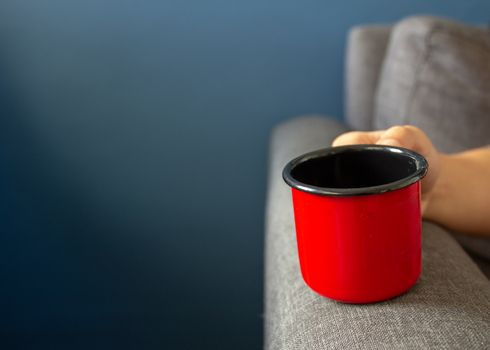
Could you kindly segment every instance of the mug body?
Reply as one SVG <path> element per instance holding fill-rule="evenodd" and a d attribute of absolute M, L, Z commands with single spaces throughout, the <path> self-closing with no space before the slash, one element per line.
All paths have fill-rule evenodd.
<path fill-rule="evenodd" d="M 321 295 L 346 303 L 367 303 L 385 300 L 403 293 L 415 284 L 421 272 L 421 235 L 420 180 L 427 172 L 427 163 L 423 157 L 406 149 L 385 146 L 358 145 L 325 149 L 306 154 L 288 163 L 283 172 L 283 177 L 292 188 L 292 193 L 299 260 L 303 279 L 309 287 Z"/>

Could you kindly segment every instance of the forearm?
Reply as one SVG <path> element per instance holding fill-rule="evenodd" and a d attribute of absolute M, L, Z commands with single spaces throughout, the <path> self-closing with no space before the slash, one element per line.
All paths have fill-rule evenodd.
<path fill-rule="evenodd" d="M 439 177 L 430 194 L 424 214 L 425 218 L 438 223 L 450 229 L 464 233 L 480 235 L 490 237 L 490 147 L 486 147 L 451 155 L 441 155 L 441 169 Z"/>

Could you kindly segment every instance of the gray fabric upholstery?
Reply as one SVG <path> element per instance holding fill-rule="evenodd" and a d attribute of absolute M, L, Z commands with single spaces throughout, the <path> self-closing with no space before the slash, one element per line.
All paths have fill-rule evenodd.
<path fill-rule="evenodd" d="M 373 25 L 355 27 L 350 30 L 347 41 L 346 58 L 345 83 L 345 117 L 350 127 L 357 130 L 371 130 L 373 126 L 374 98 L 378 83 L 380 72 L 384 58 L 387 45 L 391 30 L 390 26 Z"/>
<path fill-rule="evenodd" d="M 459 233 L 453 233 L 453 237 L 462 245 L 479 267 L 486 276 L 490 279 L 490 239 L 483 238 L 472 236 L 467 235 Z"/>
<path fill-rule="evenodd" d="M 490 33 L 487 29 L 477 28 L 446 20 L 429 17 L 413 17 L 402 21 L 395 25 L 390 39 L 377 93 L 375 107 L 375 127 L 381 129 L 398 124 L 411 124 L 422 128 L 442 152 L 455 152 L 470 148 L 490 144 Z"/>
<path fill-rule="evenodd" d="M 481 349 L 490 348 L 490 283 L 460 246 L 447 232 L 432 223 L 423 223 L 423 272 L 420 280 L 414 288 L 402 296 L 383 303 L 367 305 L 348 305 L 329 300 L 316 294 L 307 287 L 301 278 L 296 248 L 294 224 L 290 190 L 281 177 L 282 167 L 292 158 L 305 152 L 329 145 L 335 136 L 345 131 L 345 127 L 333 120 L 313 117 L 295 119 L 279 125 L 273 132 L 270 148 L 270 165 L 266 220 L 265 261 L 265 349 Z"/>
<path fill-rule="evenodd" d="M 406 19 L 395 25 L 390 39 L 376 97 L 374 123 L 377 129 L 384 129 L 397 124 L 410 124 L 418 126 L 427 133 L 437 148 L 444 152 L 455 152 L 471 148 L 490 144 L 490 33 L 488 29 L 474 27 L 451 21 L 438 18 L 418 16 Z M 490 240 L 479 238 L 462 236 L 456 238 L 471 252 L 475 252 L 490 261 Z M 481 268 L 488 272 L 487 264 L 479 260 Z"/>

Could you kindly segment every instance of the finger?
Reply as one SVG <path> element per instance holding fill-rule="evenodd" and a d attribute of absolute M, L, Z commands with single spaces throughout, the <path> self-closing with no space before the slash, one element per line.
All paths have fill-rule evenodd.
<path fill-rule="evenodd" d="M 354 144 L 375 144 L 380 137 L 384 132 L 382 129 L 381 131 L 359 132 L 353 131 L 355 132 L 349 132 L 341 135 L 336 138 L 332 144 L 332 146 L 340 146 Z"/>
<path fill-rule="evenodd" d="M 376 143 L 378 145 L 392 146 L 399 147 L 406 147 L 400 143 L 397 139 L 391 138 L 385 138 L 381 137 Z"/>
<path fill-rule="evenodd" d="M 432 148 L 430 141 L 421 130 L 412 126 L 406 125 L 404 126 L 396 126 L 389 129 L 382 135 L 378 141 L 378 144 L 382 144 L 401 147 L 407 148 L 423 154 L 428 150 Z"/>
<path fill-rule="evenodd" d="M 378 141 L 379 144 L 402 147 L 410 149 L 423 155 L 429 161 L 429 168 L 427 176 L 422 179 L 422 193 L 426 193 L 432 189 L 437 174 L 434 176 L 434 169 L 439 169 L 437 151 L 433 146 L 429 138 L 425 134 L 424 132 L 417 128 L 412 126 L 397 126 L 389 129 L 382 135 Z"/>

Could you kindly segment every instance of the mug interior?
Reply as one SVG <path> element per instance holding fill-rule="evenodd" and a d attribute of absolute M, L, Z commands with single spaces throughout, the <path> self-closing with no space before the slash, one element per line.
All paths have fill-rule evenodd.
<path fill-rule="evenodd" d="M 327 192 L 336 192 L 335 189 L 341 190 L 338 194 L 353 192 L 360 189 L 365 189 L 356 194 L 370 193 L 370 188 L 372 193 L 382 192 L 406 186 L 418 180 L 425 175 L 427 164 L 424 158 L 416 153 L 402 148 L 394 147 L 370 145 L 356 145 L 354 146 L 335 147 L 310 153 L 294 160 L 286 166 L 283 176 L 288 184 L 299 189 L 314 192 L 320 189 L 326 189 L 323 194 L 337 194 Z"/>

